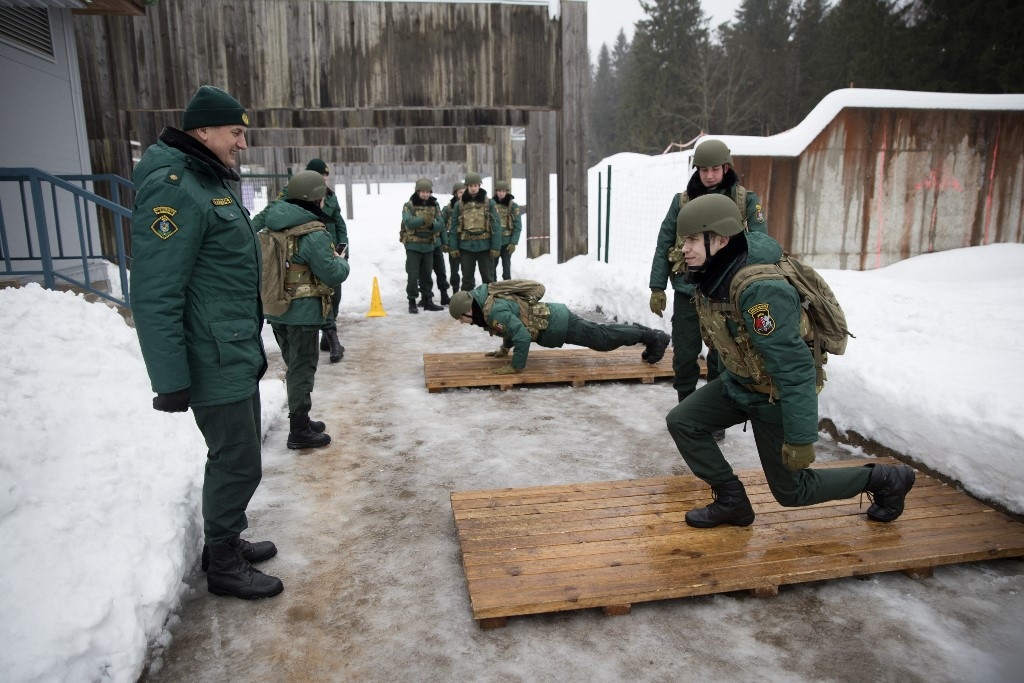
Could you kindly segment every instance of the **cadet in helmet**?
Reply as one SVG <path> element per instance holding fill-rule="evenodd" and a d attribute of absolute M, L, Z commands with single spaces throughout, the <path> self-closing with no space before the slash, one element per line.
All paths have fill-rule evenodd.
<path fill-rule="evenodd" d="M 332 313 L 332 300 L 335 289 L 349 274 L 349 263 L 338 254 L 326 224 L 329 219 L 321 209 L 327 189 L 321 174 L 311 169 L 294 174 L 286 186 L 286 199 L 273 202 L 262 215 L 265 229 L 274 232 L 287 230 L 308 225 L 311 231 L 288 237 L 289 264 L 286 288 L 292 291 L 292 302 L 282 315 L 267 315 L 285 362 L 290 427 L 287 448 L 296 449 L 327 446 L 331 441 L 324 422 L 310 420 L 311 398 L 318 361 L 318 335 Z"/>
<path fill-rule="evenodd" d="M 350 252 L 350 246 L 346 223 L 342 215 L 337 195 L 328 182 L 330 173 L 325 161 L 315 158 L 307 163 L 306 170 L 313 170 L 321 175 L 327 188 L 322 207 L 322 211 L 329 219 L 325 224 L 339 254 L 348 262 Z M 335 289 L 333 298 L 331 315 L 321 332 L 320 351 L 329 351 L 330 362 L 335 363 L 342 361 L 345 349 L 338 336 L 337 325 L 342 289 L 340 283 Z"/>
<path fill-rule="evenodd" d="M 449 280 L 451 285 L 453 294 L 458 291 L 461 280 L 459 259 L 451 253 L 448 243 L 448 237 L 451 227 L 451 218 L 454 206 L 461 198 L 465 191 L 466 186 L 464 182 L 459 181 L 453 184 L 452 193 L 452 197 L 448 203 L 442 208 L 442 218 L 444 226 L 442 238 L 442 251 L 448 253 L 449 267 L 450 276 Z"/>
<path fill-rule="evenodd" d="M 431 271 L 434 261 L 434 251 L 441 245 L 443 228 L 440 205 L 432 194 L 432 181 L 424 178 L 416 181 L 415 190 L 408 201 L 403 205 L 400 233 L 400 240 L 405 246 L 407 282 L 406 290 L 409 303 L 409 313 L 418 314 L 417 301 L 417 293 L 421 296 L 420 305 L 427 311 L 441 311 L 443 307 L 433 303 Z"/>
<path fill-rule="evenodd" d="M 495 282 L 496 276 L 495 262 L 501 253 L 501 226 L 495 203 L 481 186 L 482 180 L 480 173 L 470 172 L 465 177 L 466 188 L 459 201 L 454 204 L 448 235 L 449 252 L 459 260 L 461 268 L 461 290 L 470 291 L 476 286 L 474 273 L 478 268 L 483 283 Z"/>
<path fill-rule="evenodd" d="M 494 185 L 496 209 L 498 213 L 501 227 L 501 238 L 500 260 L 502 268 L 502 280 L 511 280 L 510 258 L 516 249 L 521 234 L 522 226 L 519 207 L 510 191 L 510 185 L 508 181 L 498 180 Z"/>
<path fill-rule="evenodd" d="M 673 261 L 680 256 L 676 239 L 676 222 L 680 209 L 689 201 L 707 194 L 719 194 L 731 198 L 742 210 L 744 228 L 750 231 L 768 234 L 763 208 L 757 195 L 739 184 L 737 175 L 733 169 L 730 149 L 720 140 L 706 140 L 697 145 L 693 160 L 694 171 L 688 183 L 686 191 L 674 197 L 660 228 L 651 268 L 649 286 L 651 290 L 650 309 L 660 317 L 667 306 L 666 283 L 670 280 L 674 290 L 672 324 L 674 385 L 679 402 L 695 390 L 700 374 L 698 359 L 702 346 L 696 312 L 692 303 L 693 288 L 679 275 L 672 276 Z M 710 352 L 707 361 L 707 379 L 712 381 L 718 374 L 718 359 L 716 354 Z M 725 437 L 723 430 L 715 436 L 720 440 Z"/>
<path fill-rule="evenodd" d="M 637 325 L 595 323 L 576 316 L 564 304 L 543 302 L 532 303 L 525 314 L 517 301 L 499 296 L 489 297 L 489 284 L 484 284 L 470 291 L 461 291 L 454 294 L 448 310 L 452 317 L 462 323 L 476 325 L 503 339 L 502 344 L 498 349 L 484 355 L 502 358 L 507 357 L 512 349 L 512 362 L 495 370 L 493 374 L 511 374 L 522 370 L 526 367 L 531 341 L 548 348 L 559 348 L 566 344 L 581 346 L 598 351 L 610 351 L 623 346 L 642 344 L 646 346 L 640 357 L 650 364 L 660 362 L 671 338 L 664 332 Z"/>
<path fill-rule="evenodd" d="M 797 290 L 784 279 L 755 279 L 741 291 L 738 311 L 730 305 L 730 285 L 743 265 L 776 263 L 783 253 L 778 243 L 763 233 L 745 232 L 737 205 L 728 196 L 712 194 L 689 201 L 679 212 L 677 223 L 686 268 L 685 279 L 693 288 L 700 325 L 720 354 L 724 367 L 720 375 L 688 396 L 666 416 L 668 430 L 689 469 L 712 487 L 715 501 L 706 507 L 692 510 L 685 515 L 686 524 L 703 529 L 725 523 L 738 526 L 751 525 L 755 515 L 744 488 L 715 441 L 712 432 L 747 421 L 751 423 L 760 460 L 772 494 L 782 506 L 797 507 L 869 493 L 874 500 L 866 514 L 871 521 L 890 522 L 902 515 L 905 498 L 915 479 L 914 471 L 906 465 L 876 464 L 862 467 L 806 469 L 815 460 L 814 447 L 818 432 L 817 376 L 814 358 L 801 333 L 801 306 Z"/>

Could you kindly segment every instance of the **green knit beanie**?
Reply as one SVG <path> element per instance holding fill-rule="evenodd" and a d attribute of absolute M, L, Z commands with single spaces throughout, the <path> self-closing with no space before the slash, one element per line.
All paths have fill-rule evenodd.
<path fill-rule="evenodd" d="M 187 131 L 199 128 L 233 125 L 250 126 L 250 119 L 244 107 L 230 95 L 221 89 L 208 85 L 203 85 L 196 92 L 184 111 L 182 121 L 182 129 Z"/>
<path fill-rule="evenodd" d="M 329 175 L 329 170 L 325 162 L 317 157 L 308 162 L 306 169 L 314 171 L 322 175 Z"/>

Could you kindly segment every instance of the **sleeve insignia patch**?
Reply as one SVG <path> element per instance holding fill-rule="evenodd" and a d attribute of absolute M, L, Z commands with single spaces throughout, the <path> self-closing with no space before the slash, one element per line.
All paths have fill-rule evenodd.
<path fill-rule="evenodd" d="M 156 220 L 151 224 L 151 229 L 158 238 L 166 240 L 178 231 L 178 226 L 173 222 L 172 218 L 176 214 L 176 210 L 170 207 L 162 206 L 153 207 L 153 211 L 157 216 Z"/>
<path fill-rule="evenodd" d="M 771 334 L 776 328 L 776 323 L 770 313 L 768 303 L 760 303 L 748 309 L 747 312 L 753 319 L 753 326 L 754 330 L 758 335 L 767 336 Z"/>
<path fill-rule="evenodd" d="M 764 215 L 763 208 L 759 203 L 755 207 L 755 220 L 759 223 L 764 223 L 765 219 Z"/>
<path fill-rule="evenodd" d="M 491 329 L 497 334 L 504 335 L 506 330 L 505 326 L 500 323 L 501 322 L 495 321 L 491 321 Z"/>
<path fill-rule="evenodd" d="M 233 204 L 233 200 L 229 197 L 222 198 L 213 198 L 211 201 L 214 206 L 227 206 Z"/>

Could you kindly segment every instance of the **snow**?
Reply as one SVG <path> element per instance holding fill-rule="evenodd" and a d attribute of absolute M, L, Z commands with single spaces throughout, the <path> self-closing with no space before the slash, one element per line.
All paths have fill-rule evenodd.
<path fill-rule="evenodd" d="M 114 310 L 73 295 L 30 286 L 0 290 L 0 321 L 7 349 L 0 362 L 0 421 L 0 545 L 7 554 L 0 570 L 0 670 L 8 681 L 135 681 L 143 671 L 148 645 L 166 645 L 201 544 L 200 494 L 205 447 L 191 415 L 169 415 L 151 410 L 151 390 L 135 334 Z M 1024 244 L 997 244 L 922 256 L 870 272 L 822 271 L 845 309 L 854 335 L 845 356 L 831 358 L 819 412 L 841 428 L 869 437 L 962 484 L 975 495 L 1024 514 L 1024 458 L 1020 457 L 1024 395 L 1015 384 L 1024 373 Z M 451 342 L 416 334 L 425 316 L 404 315 L 404 261 L 392 226 L 411 186 L 382 186 L 379 194 L 357 194 L 351 227 L 353 272 L 344 286 L 341 326 L 357 319 L 364 326 L 375 276 L 389 317 L 380 319 L 380 343 L 392 358 L 406 357 L 415 375 L 420 352 L 490 348 L 495 343 L 482 332 L 451 322 Z M 515 276 L 543 280 L 548 298 L 574 309 L 669 328 L 647 309 L 649 262 L 602 263 L 586 255 L 558 265 L 552 255 L 527 261 L 521 249 L 513 258 Z M 444 448 L 452 472 L 486 469 L 495 486 L 534 485 L 552 440 L 560 443 L 588 430 L 584 415 L 562 420 L 566 392 L 530 390 L 529 397 L 552 415 L 550 435 L 522 434 L 515 459 L 492 456 L 482 464 L 479 448 Z M 882 581 L 820 587 L 817 597 L 825 610 L 885 589 L 893 601 L 887 608 L 922 639 L 966 638 L 964 622 L 936 620 L 936 611 Z M 755 621 L 767 608 L 742 602 L 703 602 L 693 609 L 716 612 L 708 618 L 732 622 L 729 647 L 751 663 L 750 679 L 783 680 L 779 649 L 755 637 Z M 1007 592 L 1008 613 L 998 615 L 990 601 L 979 601 L 980 619 L 1002 619 L 1005 628 L 1021 628 L 1020 578 L 961 572 L 937 576 L 933 589 Z M 950 645 L 940 664 L 969 677 L 1000 671 L 997 653 L 1014 645 L 974 641 Z M 412 411 L 396 401 L 394 416 L 384 416 L 384 425 L 400 425 L 435 449 L 450 436 L 437 431 L 436 410 Z M 286 419 L 284 385 L 278 377 L 262 381 L 264 433 Z M 638 470 L 630 448 L 610 449 L 599 466 L 608 479 L 657 474 Z M 655 412 L 638 421 L 638 429 L 656 437 L 673 396 L 670 386 L 638 387 L 641 396 L 659 396 Z M 461 400 L 470 433 L 501 406 L 496 392 L 477 391 L 475 402 Z M 664 431 L 664 453 L 653 457 L 654 467 L 683 467 Z M 410 381 L 404 395 L 410 403 L 428 396 L 420 381 Z M 609 400 L 607 390 L 575 392 L 581 401 Z M 336 390 L 354 398 L 373 387 L 340 385 Z M 268 325 L 263 333 L 269 352 L 277 351 Z"/>

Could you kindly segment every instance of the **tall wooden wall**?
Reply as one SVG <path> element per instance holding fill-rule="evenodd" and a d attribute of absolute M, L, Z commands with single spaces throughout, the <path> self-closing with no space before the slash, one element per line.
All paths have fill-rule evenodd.
<path fill-rule="evenodd" d="M 510 126 L 527 129 L 525 149 L 518 152 L 526 162 L 529 205 L 545 200 L 549 173 L 558 175 L 559 261 L 587 252 L 583 87 L 589 66 L 586 45 L 586 2 L 562 0 L 558 17 L 545 4 L 379 2 L 332 0 L 165 0 L 148 7 L 144 17 L 76 17 L 76 31 L 93 170 L 131 177 L 131 140 L 146 148 L 166 125 L 180 125 L 180 113 L 198 86 L 205 83 L 224 88 L 251 110 L 253 121 L 245 163 L 262 172 L 281 172 L 280 164 L 299 169 L 315 155 L 348 174 L 378 174 L 377 180 L 415 180 L 404 175 L 409 169 L 434 164 L 440 173 L 451 173 L 452 163 L 495 177 L 509 177 L 518 153 L 509 136 Z M 548 212 L 531 211 L 528 219 L 530 254 L 547 253 Z M 335 177 L 340 183 L 367 179 Z"/>

